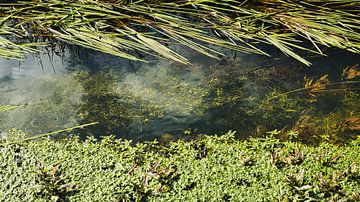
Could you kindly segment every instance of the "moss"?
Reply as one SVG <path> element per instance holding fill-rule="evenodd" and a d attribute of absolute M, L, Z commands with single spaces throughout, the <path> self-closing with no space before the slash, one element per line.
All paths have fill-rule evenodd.
<path fill-rule="evenodd" d="M 58 201 L 173 201 L 178 200 L 183 201 L 204 200 L 211 201 L 229 200 L 236 201 L 316 200 L 337 200 L 341 199 L 358 200 L 360 195 L 360 138 L 344 146 L 336 146 L 324 143 L 317 147 L 307 146 L 299 143 L 283 142 L 276 139 L 251 139 L 244 141 L 235 140 L 232 133 L 222 136 L 202 136 L 196 140 L 187 142 L 178 141 L 162 146 L 154 142 L 133 144 L 129 141 L 105 137 L 100 140 L 90 138 L 83 142 L 75 138 L 58 141 L 42 140 L 9 145 L 3 144 L 0 148 L 0 200 L 15 201 L 51 200 Z"/>

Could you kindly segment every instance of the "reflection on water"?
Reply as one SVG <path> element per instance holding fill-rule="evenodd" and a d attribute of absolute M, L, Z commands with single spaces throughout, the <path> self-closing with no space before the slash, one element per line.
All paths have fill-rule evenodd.
<path fill-rule="evenodd" d="M 357 68 L 349 69 L 355 77 L 346 79 L 341 75 L 344 67 L 360 62 L 359 56 L 341 52 L 335 53 L 328 58 L 311 59 L 314 64 L 311 68 L 304 67 L 297 63 L 291 63 L 285 59 L 272 59 L 242 55 L 217 62 L 193 56 L 194 66 L 185 66 L 170 62 L 160 61 L 148 64 L 131 63 L 104 54 L 88 51 L 85 56 L 75 57 L 68 52 L 67 61 L 63 62 L 63 58 L 55 57 L 50 60 L 47 55 L 35 58 L 31 58 L 20 64 L 16 61 L 0 59 L 0 104 L 27 105 L 21 108 L 0 114 L 0 132 L 13 127 L 37 134 L 96 121 L 100 123 L 80 133 L 95 136 L 114 134 L 119 137 L 141 140 L 163 137 L 168 138 L 173 136 L 185 138 L 193 133 L 220 133 L 235 129 L 240 136 L 247 134 L 261 134 L 276 128 L 286 131 L 292 130 L 301 132 L 305 139 L 315 134 L 320 134 L 322 139 L 333 138 L 339 134 L 349 137 L 360 133 L 360 124 L 359 91 L 354 89 L 360 87 L 354 81 L 359 80 L 356 75 Z M 303 88 L 306 82 L 311 88 L 288 94 L 290 90 Z M 327 82 L 343 82 L 329 88 Z M 320 79 L 322 75 L 328 75 L 324 81 Z M 308 76 L 307 81 L 303 79 L 304 75 Z M 284 132 L 283 136 L 290 135 Z M 320 89 L 316 90 L 318 83 Z"/>

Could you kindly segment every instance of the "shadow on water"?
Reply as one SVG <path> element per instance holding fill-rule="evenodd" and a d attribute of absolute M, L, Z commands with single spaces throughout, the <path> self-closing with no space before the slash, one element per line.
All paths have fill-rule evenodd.
<path fill-rule="evenodd" d="M 159 61 L 152 58 L 145 58 L 153 62 L 146 64 L 131 62 L 98 52 L 79 49 L 69 50 L 65 53 L 65 58 L 55 57 L 50 60 L 44 55 L 30 59 L 20 65 L 16 62 L 0 58 L 0 104 L 29 105 L 26 107 L 1 114 L 0 129 L 4 131 L 10 128 L 16 128 L 38 134 L 95 121 L 100 123 L 85 130 L 74 131 L 82 136 L 92 135 L 96 136 L 109 135 L 140 141 L 155 139 L 165 140 L 181 138 L 185 139 L 192 138 L 198 134 L 220 134 L 234 129 L 240 138 L 263 135 L 268 131 L 279 129 L 276 134 L 279 138 L 300 140 L 309 143 L 325 140 L 340 143 L 359 134 L 360 128 L 359 84 L 360 70 L 356 64 L 360 64 L 360 56 L 339 50 L 327 50 L 328 57 L 312 56 L 307 57 L 314 66 L 308 67 L 275 52 L 273 58 L 229 52 L 220 62 L 192 53 L 191 61 L 194 66 L 186 66 L 166 61 Z"/>

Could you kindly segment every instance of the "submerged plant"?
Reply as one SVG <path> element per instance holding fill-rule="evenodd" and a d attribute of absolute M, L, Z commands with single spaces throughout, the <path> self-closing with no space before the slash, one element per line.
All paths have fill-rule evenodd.
<path fill-rule="evenodd" d="M 0 112 L 3 112 L 15 109 L 19 107 L 23 107 L 21 106 L 7 105 L 3 105 L 1 106 L 0 107 Z"/>
<path fill-rule="evenodd" d="M 59 78 L 54 76 L 46 76 L 37 79 L 29 78 L 25 78 L 18 80 L 12 84 L 18 90 L 12 91 L 2 92 L 2 102 L 22 105 L 26 102 L 26 106 L 18 108 L 15 110 L 7 111 L 0 114 L 1 119 L 0 124 L 0 129 L 5 130 L 11 128 L 16 128 L 26 131 L 30 131 L 39 134 L 61 129 L 65 127 L 70 127 L 77 124 L 76 115 L 78 106 L 81 104 L 81 97 L 83 90 L 81 86 L 74 80 L 72 74 L 68 75 L 65 75 Z"/>

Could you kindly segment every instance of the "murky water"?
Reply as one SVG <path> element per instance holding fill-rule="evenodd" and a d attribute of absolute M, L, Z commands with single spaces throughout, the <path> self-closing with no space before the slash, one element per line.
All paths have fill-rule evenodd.
<path fill-rule="evenodd" d="M 328 75 L 327 79 L 333 82 L 344 82 L 343 68 L 360 63 L 360 56 L 338 51 L 329 53 L 329 58 L 321 57 L 308 58 L 314 65 L 309 68 L 285 57 L 271 59 L 263 57 L 240 54 L 217 61 L 200 56 L 192 56 L 193 66 L 186 66 L 167 61 L 155 61 L 148 64 L 133 63 L 93 51 L 82 51 L 75 57 L 73 52 L 67 52 L 64 57 L 50 57 L 46 54 L 35 57 L 30 56 L 24 63 L 0 58 L 0 104 L 24 105 L 26 106 L 0 114 L 0 132 L 14 127 L 26 131 L 34 135 L 91 122 L 100 122 L 97 125 L 77 132 L 83 135 L 92 135 L 97 136 L 114 134 L 118 137 L 140 140 L 159 138 L 187 138 L 194 134 L 205 133 L 209 134 L 222 133 L 231 130 L 239 131 L 239 135 L 263 133 L 276 128 L 280 129 L 324 133 L 323 129 L 317 131 L 309 126 L 311 121 L 323 120 L 334 121 L 344 119 L 340 124 L 349 124 L 348 128 L 342 127 L 340 132 L 355 135 L 360 131 L 360 120 L 357 124 L 360 111 L 356 104 L 359 100 L 357 83 L 335 85 L 330 92 L 313 92 L 303 91 L 285 96 L 281 93 L 304 87 L 304 75 L 313 78 L 313 84 L 323 75 Z M 339 131 L 326 131 L 326 133 L 338 133 Z M 351 78 L 352 82 L 358 78 Z"/>

